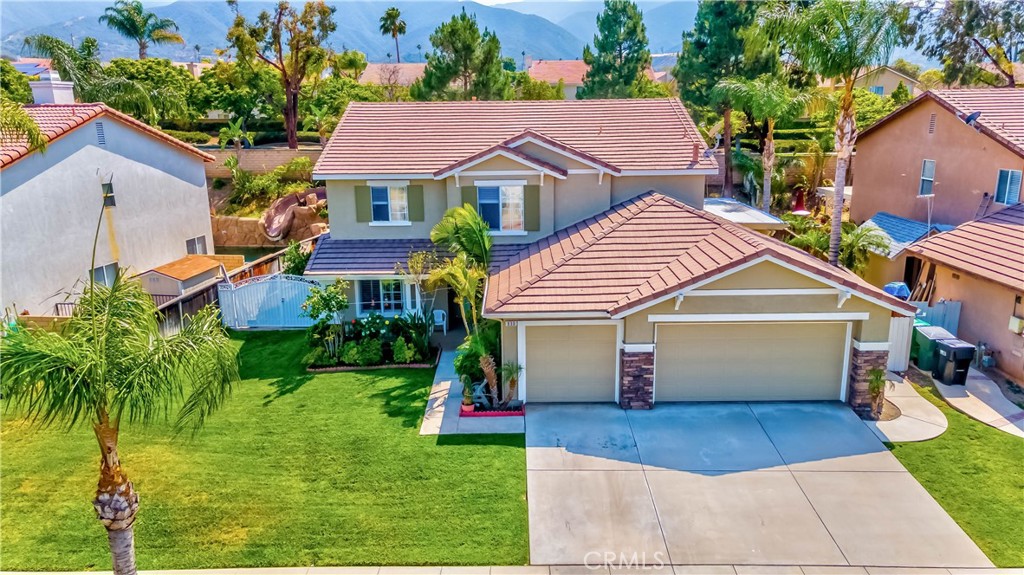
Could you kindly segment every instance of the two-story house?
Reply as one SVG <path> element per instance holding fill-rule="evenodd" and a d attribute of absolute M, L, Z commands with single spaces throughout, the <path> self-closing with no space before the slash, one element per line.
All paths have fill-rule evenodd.
<path fill-rule="evenodd" d="M 92 276 L 101 282 L 111 282 L 118 269 L 128 268 L 138 274 L 192 254 L 212 253 L 213 246 L 204 165 L 215 158 L 158 130 L 102 104 L 74 104 L 71 84 L 50 76 L 31 84 L 37 104 L 24 107 L 48 140 L 45 152 L 30 150 L 25 142 L 5 141 L 0 148 L 0 241 L 3 253 L 0 269 L 0 303 L 6 311 L 36 315 L 66 315 L 74 301 L 67 298 Z M 91 258 L 96 238 L 95 264 Z"/>
<path fill-rule="evenodd" d="M 482 315 L 502 322 L 502 355 L 525 366 L 518 393 L 524 401 L 610 401 L 628 408 L 650 407 L 654 401 L 703 400 L 834 399 L 865 405 L 868 369 L 886 364 L 892 317 L 909 318 L 915 310 L 853 275 L 751 229 L 704 210 L 704 178 L 718 171 L 686 109 L 675 99 L 523 102 L 351 103 L 315 167 L 314 178 L 326 180 L 331 232 L 317 243 L 305 276 L 327 282 L 340 277 L 352 282 L 349 314 L 398 314 L 431 306 L 409 277 L 397 271 L 411 251 L 432 249 L 429 232 L 447 209 L 469 203 L 489 224 L 495 245 Z M 444 295 L 432 307 L 446 307 Z"/>

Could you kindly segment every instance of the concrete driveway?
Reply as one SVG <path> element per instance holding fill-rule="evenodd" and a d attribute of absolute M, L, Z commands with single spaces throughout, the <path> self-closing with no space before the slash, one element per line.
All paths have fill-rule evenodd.
<path fill-rule="evenodd" d="M 650 411 L 624 411 L 611 404 L 528 405 L 526 431 L 531 562 L 535 564 L 592 564 L 623 556 L 639 564 L 730 565 L 794 565 L 912 567 L 991 567 L 985 555 L 848 407 L 837 403 L 720 403 L 712 404 L 660 404 Z"/>

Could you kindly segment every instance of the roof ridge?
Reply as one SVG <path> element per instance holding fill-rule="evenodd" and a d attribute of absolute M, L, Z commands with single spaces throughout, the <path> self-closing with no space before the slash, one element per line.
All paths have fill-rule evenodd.
<path fill-rule="evenodd" d="M 627 212 L 620 221 L 614 222 L 596 234 L 582 245 L 575 248 L 519 285 L 505 296 L 497 301 L 498 305 L 506 303 L 564 264 L 595 244 L 603 238 L 640 214 L 646 209 L 666 197 L 654 192 L 649 192 L 632 198 L 597 216 L 579 222 L 574 226 L 579 226 L 590 222 L 597 223 L 602 219 L 623 211 Z M 646 205 L 635 211 L 629 209 L 642 203 Z M 529 246 L 518 252 L 529 251 Z"/>

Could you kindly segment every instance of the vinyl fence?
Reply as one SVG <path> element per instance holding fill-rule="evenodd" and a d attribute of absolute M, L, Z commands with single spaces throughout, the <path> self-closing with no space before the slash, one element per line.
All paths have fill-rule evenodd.
<path fill-rule="evenodd" d="M 274 274 L 251 277 L 236 283 L 223 282 L 217 285 L 219 303 L 224 324 L 231 328 L 271 328 L 275 329 L 307 327 L 314 323 L 311 319 L 303 315 L 302 306 L 310 294 L 310 289 L 318 283 L 300 276 L 281 274 Z"/>

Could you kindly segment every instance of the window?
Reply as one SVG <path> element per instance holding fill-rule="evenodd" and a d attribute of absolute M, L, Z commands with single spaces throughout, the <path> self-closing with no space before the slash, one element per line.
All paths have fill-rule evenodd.
<path fill-rule="evenodd" d="M 929 196 L 933 195 L 933 189 L 935 170 L 935 160 L 924 159 L 922 165 L 922 169 L 919 190 L 919 196 Z"/>
<path fill-rule="evenodd" d="M 884 96 L 884 86 L 879 85 L 877 86 L 871 86 L 868 90 L 872 93 L 880 96 Z"/>
<path fill-rule="evenodd" d="M 207 254 L 206 239 L 204 235 L 186 240 L 186 249 L 188 254 Z"/>
<path fill-rule="evenodd" d="M 1017 170 L 1001 169 L 999 172 L 995 194 L 995 202 L 1008 205 L 1014 205 L 1020 202 L 1020 196 L 1022 176 L 1022 171 Z"/>
<path fill-rule="evenodd" d="M 112 207 L 116 206 L 116 203 L 112 183 L 101 183 L 103 198 L 103 205 L 106 207 Z"/>
<path fill-rule="evenodd" d="M 490 229 L 496 231 L 504 231 L 521 232 L 525 230 L 524 219 L 524 186 L 520 184 L 513 185 L 492 185 L 478 186 L 477 190 L 478 200 L 478 211 L 483 219 L 488 223 Z"/>
<path fill-rule="evenodd" d="M 112 286 L 116 277 L 118 269 L 118 262 L 114 262 L 103 266 L 92 269 L 90 273 L 91 278 L 98 284 L 104 285 L 108 287 Z"/>
<path fill-rule="evenodd" d="M 374 313 L 379 313 L 383 315 L 396 315 L 404 312 L 404 286 L 401 280 L 387 280 L 361 280 L 357 283 L 359 288 L 358 299 L 358 314 L 363 315 Z"/>
<path fill-rule="evenodd" d="M 372 222 L 409 222 L 407 186 L 371 186 Z"/>

